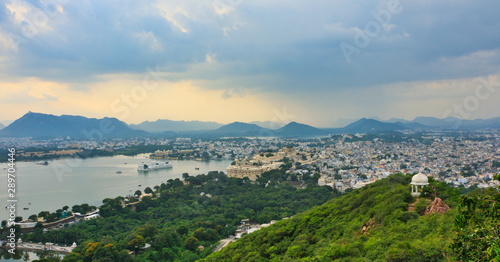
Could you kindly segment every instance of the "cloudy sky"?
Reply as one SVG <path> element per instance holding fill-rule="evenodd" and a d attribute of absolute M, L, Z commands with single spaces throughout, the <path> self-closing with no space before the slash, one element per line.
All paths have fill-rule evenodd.
<path fill-rule="evenodd" d="M 160 119 L 217 121 L 225 124 L 234 121 L 272 120 L 279 122 L 297 121 L 322 127 L 334 126 L 337 120 L 365 117 L 412 119 L 417 116 L 483 118 L 500 116 L 500 15 L 500 3 L 496 0 L 472 1 L 459 0 L 419 1 L 404 0 L 376 1 L 318 0 L 312 1 L 284 0 L 155 0 L 147 1 L 125 0 L 80 0 L 5 0 L 0 2 L 0 121 L 17 119 L 29 111 L 56 114 L 75 114 L 90 117 L 116 117 L 128 123 Z"/>

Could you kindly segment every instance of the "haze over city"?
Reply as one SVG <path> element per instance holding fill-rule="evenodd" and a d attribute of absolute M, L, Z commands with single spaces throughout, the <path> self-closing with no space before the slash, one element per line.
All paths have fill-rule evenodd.
<path fill-rule="evenodd" d="M 364 1 L 360 3 L 349 1 L 180 1 L 150 1 L 146 4 L 136 1 L 55 1 L 56 5 L 43 4 L 38 1 L 6 0 L 0 6 L 0 121 L 15 120 L 29 111 L 60 115 L 69 114 L 100 118 L 115 117 L 128 123 L 137 123 L 159 119 L 215 121 L 222 123 L 274 120 L 296 121 L 322 127 L 333 127 L 337 120 L 376 116 L 382 119 L 395 117 L 409 119 L 419 116 L 447 117 L 452 116 L 468 119 L 500 116 L 498 84 L 500 56 L 499 5 L 498 1 L 424 1 Z"/>

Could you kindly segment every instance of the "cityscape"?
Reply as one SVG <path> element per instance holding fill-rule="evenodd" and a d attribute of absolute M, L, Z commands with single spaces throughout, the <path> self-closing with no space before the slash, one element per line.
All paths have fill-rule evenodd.
<path fill-rule="evenodd" d="M 286 158 L 293 164 L 287 172 L 295 176 L 288 178 L 297 181 L 303 176 L 319 175 L 317 181 L 318 185 L 326 185 L 344 191 L 350 188 L 358 188 L 394 173 L 414 173 L 422 172 L 435 179 L 457 187 L 467 187 L 474 186 L 482 188 L 498 186 L 498 181 L 493 180 L 493 175 L 500 171 L 500 133 L 495 130 L 481 130 L 473 132 L 436 131 L 419 134 L 412 133 L 400 134 L 369 134 L 335 135 L 318 138 L 239 138 L 201 139 L 190 138 L 160 139 L 148 138 L 114 139 L 105 141 L 56 139 L 52 140 L 33 140 L 26 138 L 0 140 L 0 146 L 15 146 L 18 151 L 18 156 L 37 159 L 46 159 L 43 157 L 73 157 L 85 150 L 95 150 L 110 153 L 132 147 L 143 146 L 159 146 L 170 149 L 147 152 L 152 159 L 169 159 L 205 161 L 230 160 L 235 162 L 225 170 L 228 176 L 242 178 L 247 177 L 254 181 L 266 171 L 280 168 L 284 163 L 282 159 Z"/>
<path fill-rule="evenodd" d="M 469 1 L 347 0 L 307 1 L 183 0 L 83 0 L 4 0 L 0 2 L 0 207 L 0 262 L 173 262 L 386 261 L 391 262 L 500 261 L 500 20 L 498 0 Z"/>

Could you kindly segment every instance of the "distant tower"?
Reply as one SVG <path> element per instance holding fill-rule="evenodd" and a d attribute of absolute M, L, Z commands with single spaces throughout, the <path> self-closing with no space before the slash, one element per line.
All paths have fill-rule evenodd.
<path fill-rule="evenodd" d="M 424 174 L 420 172 L 419 173 L 415 175 L 412 177 L 411 186 L 411 193 L 414 197 L 418 197 L 422 188 L 428 185 L 429 185 L 427 176 Z"/>

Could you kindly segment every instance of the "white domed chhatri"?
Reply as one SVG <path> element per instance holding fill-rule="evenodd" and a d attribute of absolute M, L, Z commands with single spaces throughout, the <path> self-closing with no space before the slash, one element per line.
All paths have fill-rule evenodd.
<path fill-rule="evenodd" d="M 427 176 L 421 173 L 418 173 L 412 177 L 412 181 L 411 184 L 420 185 L 429 185 Z"/>
<path fill-rule="evenodd" d="M 414 197 L 418 197 L 420 194 L 421 189 L 426 186 L 429 185 L 427 176 L 424 174 L 419 172 L 419 173 L 415 175 L 412 177 L 411 188 L 411 193 Z"/>

